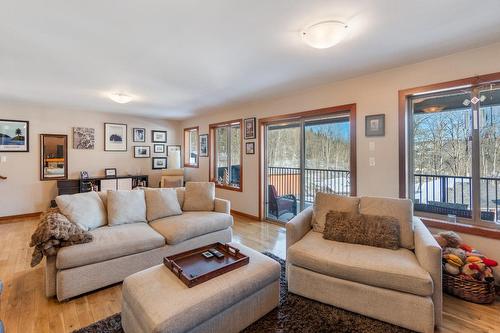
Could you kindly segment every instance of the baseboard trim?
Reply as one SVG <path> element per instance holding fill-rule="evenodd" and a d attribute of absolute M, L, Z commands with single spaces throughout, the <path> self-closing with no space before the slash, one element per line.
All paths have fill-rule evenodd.
<path fill-rule="evenodd" d="M 235 215 L 239 215 L 239 216 L 247 218 L 252 220 L 259 221 L 261 220 L 256 216 L 249 214 L 241 212 L 231 209 L 231 214 Z"/>
<path fill-rule="evenodd" d="M 0 216 L 0 224 L 14 223 L 18 222 L 22 222 L 23 219 L 39 217 L 42 212 L 35 212 L 33 213 L 23 214 L 7 216 Z"/>

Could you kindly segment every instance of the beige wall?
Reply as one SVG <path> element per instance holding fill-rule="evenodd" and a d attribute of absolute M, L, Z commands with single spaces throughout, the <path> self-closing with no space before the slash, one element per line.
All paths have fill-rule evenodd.
<path fill-rule="evenodd" d="M 0 175 L 7 176 L 8 180 L 0 181 L 0 216 L 7 216 L 42 211 L 48 207 L 49 203 L 57 194 L 56 181 L 39 181 L 39 165 L 40 143 L 39 134 L 43 133 L 52 134 L 68 134 L 68 166 L 70 178 L 78 178 L 81 170 L 87 170 L 90 176 L 104 176 L 104 168 L 117 168 L 118 175 L 131 174 L 148 174 L 150 178 L 150 186 L 157 186 L 161 171 L 151 169 L 151 159 L 139 159 L 133 158 L 133 145 L 150 145 L 152 153 L 151 129 L 168 130 L 168 144 L 181 144 L 180 136 L 179 123 L 169 121 L 87 111 L 59 110 L 52 108 L 37 106 L 31 106 L 14 103 L 0 103 L 0 119 L 11 119 L 28 120 L 30 124 L 30 153 L 4 153 L 0 152 L 0 156 L 7 156 L 7 161 L 0 164 Z M 124 123 L 128 125 L 128 152 L 104 152 L 104 122 Z M 96 144 L 94 150 L 76 150 L 72 148 L 72 127 L 90 127 L 95 129 Z M 146 128 L 146 143 L 132 143 L 132 127 L 139 127 Z"/>
<path fill-rule="evenodd" d="M 357 190 L 359 195 L 398 196 L 398 123 L 397 118 L 399 90 L 440 82 L 500 71 L 500 42 L 486 47 L 471 50 L 432 60 L 313 88 L 308 90 L 299 91 L 280 98 L 244 105 L 238 107 L 217 109 L 208 115 L 187 120 L 182 123 L 182 127 L 200 126 L 200 134 L 208 133 L 208 124 L 240 118 L 255 117 L 260 118 L 269 116 L 309 110 L 337 105 L 353 103 L 357 103 Z M 244 189 L 242 193 L 218 189 L 217 195 L 231 200 L 233 209 L 252 215 L 258 215 L 258 154 L 254 155 L 243 155 L 244 177 L 243 175 Z M 367 114 L 386 113 L 386 136 L 378 138 L 365 138 L 364 133 L 364 119 Z M 200 169 L 188 169 L 186 178 L 194 180 L 208 180 L 208 158 L 200 158 Z M 369 152 L 368 147 L 370 140 L 375 143 L 376 152 Z M 368 161 L 369 156 L 375 157 L 376 165 L 370 168 Z"/>

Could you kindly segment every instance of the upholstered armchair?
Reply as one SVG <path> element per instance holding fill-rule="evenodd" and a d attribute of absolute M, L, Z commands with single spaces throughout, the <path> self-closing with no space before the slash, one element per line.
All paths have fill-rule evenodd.
<path fill-rule="evenodd" d="M 184 170 L 183 168 L 180 168 L 176 169 L 164 169 L 162 172 L 160 187 L 165 188 L 172 188 L 183 187 L 184 185 Z"/>
<path fill-rule="evenodd" d="M 311 220 L 313 216 L 313 208 L 309 207 L 286 224 L 287 271 L 288 287 L 290 292 L 341 308 L 416 331 L 428 333 L 434 332 L 434 326 L 440 326 L 442 319 L 442 292 L 441 249 L 429 231 L 419 218 L 413 217 L 411 207 L 409 224 L 413 226 L 413 230 L 409 229 L 413 236 L 412 249 L 402 248 L 396 250 L 325 240 L 322 233 L 312 230 Z M 399 199 L 360 197 L 359 210 L 365 214 L 378 215 L 382 212 L 389 216 L 396 216 L 401 207 L 396 207 Z M 374 208 L 377 212 L 369 212 Z"/>

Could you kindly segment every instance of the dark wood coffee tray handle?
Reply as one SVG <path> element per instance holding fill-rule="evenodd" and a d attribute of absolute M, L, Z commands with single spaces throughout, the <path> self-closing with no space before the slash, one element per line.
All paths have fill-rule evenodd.
<path fill-rule="evenodd" d="M 182 274 L 182 269 L 175 261 L 164 258 L 164 263 L 173 273 L 177 275 L 178 278 L 180 278 Z"/>
<path fill-rule="evenodd" d="M 224 244 L 226 251 L 236 256 L 237 256 L 240 251 L 238 248 L 232 247 L 232 246 L 228 244 Z"/>

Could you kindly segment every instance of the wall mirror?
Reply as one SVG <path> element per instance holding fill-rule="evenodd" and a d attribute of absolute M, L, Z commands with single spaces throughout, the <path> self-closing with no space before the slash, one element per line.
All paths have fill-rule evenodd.
<path fill-rule="evenodd" d="M 40 149 L 41 161 L 40 178 L 42 181 L 47 180 L 56 180 L 67 179 L 68 171 L 67 142 L 67 135 L 47 134 L 40 134 L 41 150 Z"/>

